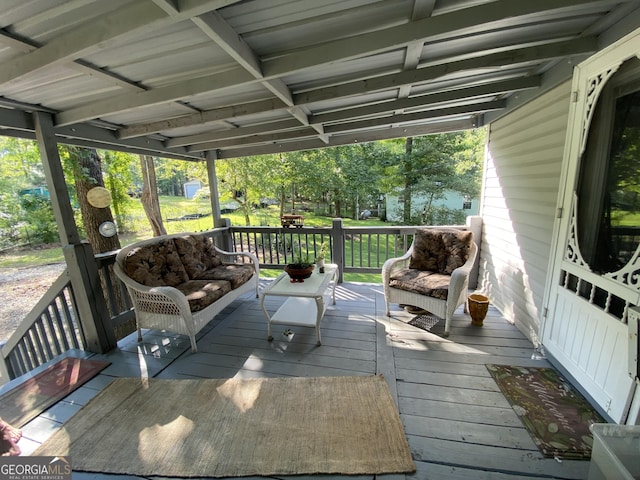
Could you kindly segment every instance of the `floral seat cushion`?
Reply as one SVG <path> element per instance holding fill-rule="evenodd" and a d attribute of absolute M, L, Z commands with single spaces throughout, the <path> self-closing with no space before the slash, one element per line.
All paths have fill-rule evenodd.
<path fill-rule="evenodd" d="M 403 268 L 396 271 L 391 275 L 389 285 L 395 288 L 416 293 L 435 298 L 446 300 L 448 296 L 449 286 L 451 277 L 449 275 L 433 272 L 420 270 L 413 268 Z"/>
<path fill-rule="evenodd" d="M 230 282 L 232 289 L 235 289 L 247 282 L 254 274 L 254 269 L 253 265 L 245 264 L 223 264 L 202 273 L 198 278 L 202 280 L 224 280 Z"/>
<path fill-rule="evenodd" d="M 212 304 L 227 293 L 231 292 L 231 286 L 230 282 L 222 280 L 190 280 L 175 287 L 186 296 L 189 303 L 190 311 L 195 312 L 200 311 Z"/>
<path fill-rule="evenodd" d="M 216 254 L 212 240 L 206 236 L 200 235 L 187 235 L 174 238 L 176 249 L 187 273 L 192 280 L 200 279 L 205 272 L 222 264 L 220 257 Z"/>
<path fill-rule="evenodd" d="M 464 265 L 469 257 L 473 232 L 450 229 L 441 229 L 423 228 L 417 229 L 414 239 L 413 248 L 408 267 L 392 271 L 389 286 L 442 300 L 447 300 L 451 275 L 454 270 Z"/>
<path fill-rule="evenodd" d="M 139 283 L 149 287 L 160 286 L 177 286 L 189 280 L 188 274 L 182 263 L 173 241 L 165 239 L 151 245 L 135 248 L 130 251 L 124 260 L 123 269 L 128 276 Z"/>

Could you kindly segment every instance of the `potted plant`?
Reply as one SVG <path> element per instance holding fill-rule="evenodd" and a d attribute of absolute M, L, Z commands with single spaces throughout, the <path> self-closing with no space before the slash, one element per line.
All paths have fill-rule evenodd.
<path fill-rule="evenodd" d="M 325 258 L 327 254 L 327 247 L 326 242 L 322 242 L 320 248 L 316 257 L 316 263 L 319 269 L 319 273 L 324 273 L 324 264 Z"/>
<path fill-rule="evenodd" d="M 299 252 L 290 263 L 286 265 L 284 269 L 290 277 L 292 283 L 297 281 L 301 282 L 310 277 L 314 268 L 314 265 L 307 254 L 303 255 L 300 248 Z"/>

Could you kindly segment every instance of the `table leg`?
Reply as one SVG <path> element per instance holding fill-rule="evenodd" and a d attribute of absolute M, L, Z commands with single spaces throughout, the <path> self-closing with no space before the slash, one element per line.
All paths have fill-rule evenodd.
<path fill-rule="evenodd" d="M 268 328 L 268 341 L 273 341 L 271 322 L 270 316 L 264 304 L 266 295 L 264 293 L 261 298 L 261 302 L 260 302 L 262 310 L 267 320 Z"/>
<path fill-rule="evenodd" d="M 332 284 L 332 304 L 336 306 L 335 292 L 337 280 L 338 270 L 336 270 L 333 275 Z"/>
<path fill-rule="evenodd" d="M 321 296 L 315 298 L 317 310 L 316 329 L 317 345 L 321 345 L 320 323 L 322 319 L 324 311 L 324 304 L 323 297 Z"/>

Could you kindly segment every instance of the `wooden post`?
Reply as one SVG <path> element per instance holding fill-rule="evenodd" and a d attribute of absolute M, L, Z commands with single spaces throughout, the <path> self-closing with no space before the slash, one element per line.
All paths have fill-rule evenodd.
<path fill-rule="evenodd" d="M 213 228 L 224 226 L 221 217 L 221 212 L 219 195 L 217 181 L 217 177 L 215 169 L 215 162 L 217 159 L 216 150 L 211 150 L 207 152 L 206 161 L 210 193 L 210 199 L 213 217 Z"/>
<path fill-rule="evenodd" d="M 477 288 L 478 283 L 480 256 L 481 253 L 480 248 L 482 241 L 482 216 L 468 216 L 466 220 L 466 224 L 473 233 L 475 242 L 478 248 L 478 253 L 473 267 L 470 273 L 469 280 L 469 288 Z"/>
<path fill-rule="evenodd" d="M 33 113 L 36 137 L 38 142 L 54 213 L 71 282 L 78 309 L 78 320 L 81 326 L 86 350 L 97 353 L 102 353 L 112 350 L 117 344 L 99 278 L 98 269 L 91 246 L 87 243 L 81 242 L 76 226 L 57 146 L 51 115 L 40 112 Z"/>
<path fill-rule="evenodd" d="M 222 249 L 228 251 L 234 251 L 232 236 L 230 229 L 231 223 L 230 219 L 226 218 L 220 219 L 220 223 L 219 227 L 228 227 L 222 237 L 222 245 L 215 244 Z"/>
<path fill-rule="evenodd" d="M 332 223 L 331 236 L 331 243 L 332 247 L 331 256 L 332 262 L 338 264 L 338 283 L 343 283 L 343 278 L 345 262 L 344 257 L 344 241 L 343 243 L 344 234 L 342 218 L 334 218 Z"/>

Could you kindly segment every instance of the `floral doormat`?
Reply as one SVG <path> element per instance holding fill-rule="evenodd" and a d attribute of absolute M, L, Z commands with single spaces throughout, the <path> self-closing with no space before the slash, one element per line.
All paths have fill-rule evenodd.
<path fill-rule="evenodd" d="M 536 368 L 486 364 L 486 367 L 511 405 L 543 455 L 549 457 L 590 460 L 593 438 L 589 428 L 592 423 L 607 423 L 570 384 L 552 368 Z"/>

